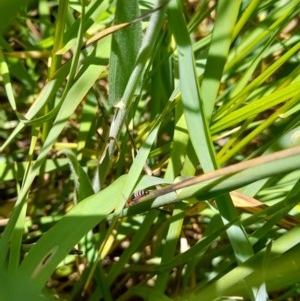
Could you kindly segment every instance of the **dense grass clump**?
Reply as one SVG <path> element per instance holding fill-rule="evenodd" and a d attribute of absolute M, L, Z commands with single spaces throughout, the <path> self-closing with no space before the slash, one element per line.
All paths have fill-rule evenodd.
<path fill-rule="evenodd" d="M 120 0 L 62 1 L 15 1 L 0 3 L 0 67 L 1 77 L 0 140 L 0 185 L 1 199 L 0 276 L 4 285 L 0 286 L 1 300 L 130 300 L 299 300 L 300 230 L 299 224 L 300 168 L 299 124 L 300 72 L 299 0 L 241 1 Z"/>

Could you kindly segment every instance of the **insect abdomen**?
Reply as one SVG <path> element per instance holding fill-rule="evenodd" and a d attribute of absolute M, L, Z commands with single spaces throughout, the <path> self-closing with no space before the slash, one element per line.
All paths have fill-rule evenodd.
<path fill-rule="evenodd" d="M 149 194 L 149 191 L 145 190 L 140 190 L 132 194 L 131 198 L 130 199 L 130 203 L 134 203 L 138 201 L 141 198 Z"/>

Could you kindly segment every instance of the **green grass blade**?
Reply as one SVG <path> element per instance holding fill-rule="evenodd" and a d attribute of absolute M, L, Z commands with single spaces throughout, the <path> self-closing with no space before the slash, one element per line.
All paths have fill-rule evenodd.
<path fill-rule="evenodd" d="M 176 120 L 176 124 L 174 133 L 173 137 L 173 141 L 171 154 L 165 176 L 166 179 L 173 179 L 179 175 L 181 170 L 183 166 L 183 159 L 187 153 L 187 146 L 189 139 L 186 123 L 183 112 L 183 106 L 179 103 L 176 108 L 175 116 Z M 186 169 L 184 175 L 193 175 L 195 170 L 189 171 Z"/>
<path fill-rule="evenodd" d="M 191 43 L 182 12 L 181 8 L 178 6 L 177 1 L 174 0 L 169 2 L 168 11 L 168 15 L 171 29 L 176 41 L 176 45 L 178 50 L 179 74 L 180 82 L 180 86 L 185 118 L 187 123 L 190 138 L 198 158 L 204 170 L 213 170 L 215 167 L 211 159 L 214 157 L 213 150 L 207 124 L 204 115 L 203 107 L 200 98 L 199 89 L 197 81 L 197 77 L 194 64 L 194 58 Z"/>
<path fill-rule="evenodd" d="M 175 207 L 172 213 L 171 221 L 166 238 L 165 236 L 166 241 L 162 249 L 161 256 L 161 263 L 162 265 L 169 261 L 169 260 L 175 256 L 176 250 L 177 245 L 181 243 L 179 241 L 183 224 L 184 217 L 184 213 L 187 205 L 183 203 L 178 203 Z M 164 292 L 167 287 L 169 276 L 169 270 L 158 273 L 157 278 L 157 282 L 156 289 Z"/>
<path fill-rule="evenodd" d="M 112 41 L 110 63 L 109 69 L 110 69 L 108 81 L 109 83 L 109 102 L 112 106 L 118 103 L 123 95 L 126 86 L 129 78 L 133 70 L 140 46 L 142 35 L 140 23 L 135 23 L 124 29 L 120 30 L 113 34 Z M 138 1 L 134 0 L 129 2 L 117 1 L 116 5 L 115 20 L 115 24 L 117 24 L 131 21 L 138 17 L 140 13 L 139 8 Z"/>
<path fill-rule="evenodd" d="M 27 124 L 34 124 L 36 125 L 48 120 L 54 118 L 57 113 L 59 107 L 54 108 L 54 110 L 43 116 L 39 118 L 35 118 L 37 115 L 44 107 L 48 101 L 52 102 L 55 95 L 60 86 L 64 81 L 68 73 L 69 67 L 69 63 L 67 63 L 61 67 L 55 75 L 53 79 L 52 79 L 45 85 L 35 101 L 23 118 L 21 118 L 21 121 L 6 140 L 4 144 L 1 146 L 0 151 L 2 151 L 16 138 L 17 134 L 21 132 Z M 19 113 L 19 118 L 21 117 Z"/>
<path fill-rule="evenodd" d="M 190 39 L 187 31 L 181 10 L 178 6 L 176 1 L 171 1 L 169 5 L 169 19 L 172 30 L 176 40 L 178 51 L 179 68 L 180 84 L 185 115 L 191 140 L 196 153 L 202 167 L 205 172 L 216 169 L 219 165 L 216 161 L 211 139 L 205 115 L 205 108 L 203 104 L 203 99 L 201 103 L 194 62 Z M 234 225 L 227 230 L 238 260 L 242 261 L 252 253 L 250 246 L 244 231 L 240 225 Z M 229 195 L 216 200 L 220 213 L 223 217 L 225 222 L 232 220 L 236 220 L 237 214 Z M 226 44 L 228 49 L 232 31 L 229 25 L 229 32 L 222 33 L 227 37 Z M 222 10 L 228 5 L 221 1 L 219 4 L 218 14 L 222 14 Z M 221 17 L 222 25 L 218 26 L 218 30 L 224 30 L 224 22 Z M 234 5 L 234 10 L 233 20 L 236 18 L 237 9 Z M 244 243 L 240 249 L 241 239 Z M 217 83 L 214 94 L 216 94 Z M 224 60 L 221 65 L 225 64 Z M 230 12 L 226 11 L 226 15 Z"/>
<path fill-rule="evenodd" d="M 143 242 L 145 238 L 148 234 L 153 224 L 156 217 L 157 217 L 158 213 L 157 211 L 153 211 L 148 213 L 141 226 L 132 239 L 131 239 L 129 247 L 124 251 L 118 262 L 115 263 L 110 270 L 107 276 L 107 279 L 108 285 L 112 285 L 115 280 L 116 280 L 117 276 L 121 274 L 124 267 L 134 253 Z"/>
<path fill-rule="evenodd" d="M 27 193 L 34 179 L 45 160 L 54 143 L 61 132 L 68 119 L 77 107 L 101 73 L 105 68 L 104 66 L 98 65 L 95 60 L 95 64 L 90 64 L 88 61 L 83 67 L 76 80 L 77 85 L 73 85 L 67 94 L 64 102 L 61 106 L 53 125 L 46 139 L 43 147 L 37 159 L 33 165 L 31 172 L 26 179 L 18 197 L 17 204 L 12 214 L 12 217 L 0 240 L 0 248 L 4 251 L 1 253 L 0 264 L 1 265 L 5 264 L 7 254 L 9 246 L 9 241 L 17 219 L 21 211 L 22 205 L 26 200 Z"/>
<path fill-rule="evenodd" d="M 14 95 L 13 87 L 12 86 L 10 77 L 9 73 L 9 69 L 6 62 L 2 51 L 0 51 L 0 73 L 2 77 L 2 81 L 3 80 L 6 93 L 6 95 L 10 103 L 10 104 L 14 111 L 17 111 L 16 101 Z"/>
<path fill-rule="evenodd" d="M 237 19 L 241 3 L 241 1 L 228 1 L 224 0 L 218 2 L 216 23 L 215 23 L 208 55 L 205 70 L 202 81 L 201 88 L 201 96 L 203 100 L 203 104 L 205 109 L 205 115 L 207 120 L 210 121 L 216 101 L 224 69 L 225 63 L 226 63 L 230 47 L 232 42 L 233 32 Z"/>
<path fill-rule="evenodd" d="M 92 185 L 88 176 L 84 170 L 80 165 L 78 161 L 74 152 L 73 152 L 69 149 L 64 149 L 59 153 L 65 154 L 69 160 L 70 166 L 74 180 L 75 187 L 77 194 L 77 201 L 80 201 L 86 198 L 94 193 L 92 186 Z"/>
<path fill-rule="evenodd" d="M 26 161 L 20 163 L 18 162 L 8 162 L 4 160 L 0 160 L 0 181 L 3 182 L 10 181 L 14 179 L 20 180 L 24 177 L 26 166 L 28 166 L 28 162 Z M 62 170 L 66 168 L 67 164 L 68 163 L 66 159 L 62 158 L 58 159 L 54 160 L 50 159 L 46 161 L 46 172 L 49 172 L 57 170 Z"/>
<path fill-rule="evenodd" d="M 49 278 L 60 261 L 62 261 L 75 244 L 77 244 L 84 235 L 98 223 L 106 218 L 109 213 L 114 209 L 121 198 L 121 189 L 127 176 L 122 176 L 112 184 L 102 191 L 87 198 L 81 202 L 68 213 L 46 233 L 40 239 L 31 249 L 19 269 L 20 273 L 28 276 L 28 278 L 34 279 L 36 285 L 41 289 Z"/>
<path fill-rule="evenodd" d="M 122 98 L 118 104 L 116 104 L 117 108 L 110 130 L 109 136 L 112 138 L 109 147 L 109 155 L 111 156 L 116 146 L 115 144 L 124 123 L 126 117 L 128 113 L 128 110 L 132 102 L 132 98 L 140 78 L 143 74 L 146 68 L 148 60 L 154 47 L 156 40 L 158 36 L 163 23 L 165 10 L 166 10 L 165 0 L 156 0 L 157 7 L 161 7 L 159 10 L 154 12 L 151 16 L 147 30 L 142 42 L 141 48 L 138 55 L 135 66 L 129 79 L 124 92 Z"/>
<path fill-rule="evenodd" d="M 179 201 L 191 198 L 195 196 L 200 200 L 204 200 L 213 198 L 219 195 L 239 188 L 262 179 L 291 172 L 297 170 L 300 165 L 300 147 L 294 147 L 294 148 L 275 153 L 271 155 L 261 157 L 231 166 L 209 173 L 196 177 L 191 177 L 183 179 L 172 185 L 150 193 L 145 199 L 150 199 L 157 198 L 152 202 L 143 202 L 131 207 L 125 211 L 129 214 L 134 214 L 144 212 L 151 208 L 155 208 Z"/>
<path fill-rule="evenodd" d="M 265 282 L 269 289 L 273 288 L 284 287 L 290 284 L 295 278 L 293 277 L 299 277 L 299 256 L 297 256 L 299 249 L 299 240 L 300 228 L 296 227 L 272 243 L 270 254 L 265 255 L 265 252 L 270 252 L 266 249 L 262 250 L 240 266 L 232 270 L 220 279 L 208 284 L 207 286 L 196 289 L 192 296 L 191 295 L 185 299 L 191 301 L 200 299 L 209 301 L 221 296 L 226 296 L 237 295 L 245 297 L 249 297 L 247 287 L 258 288 Z M 267 256 L 267 263 L 263 264 L 265 256 Z"/>

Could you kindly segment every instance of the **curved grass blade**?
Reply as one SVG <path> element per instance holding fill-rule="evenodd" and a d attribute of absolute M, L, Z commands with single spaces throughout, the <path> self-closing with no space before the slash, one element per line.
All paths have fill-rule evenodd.
<path fill-rule="evenodd" d="M 236 295 L 245 297 L 249 297 L 247 288 L 259 288 L 264 282 L 267 286 L 268 290 L 283 288 L 295 282 L 300 276 L 300 271 L 299 267 L 300 261 L 298 254 L 299 254 L 299 247 L 300 227 L 298 226 L 288 232 L 273 242 L 270 251 L 268 247 L 261 251 L 239 266 L 229 272 L 218 280 L 209 283 L 203 287 L 200 286 L 196 288 L 192 295 L 188 296 L 185 300 L 191 301 L 194 300 L 199 300 L 210 301 L 221 296 L 229 296 Z"/>
<path fill-rule="evenodd" d="M 6 227 L 0 240 L 0 247 L 2 250 L 0 258 L 0 266 L 5 264 L 11 235 L 14 230 L 15 224 L 25 202 L 27 193 L 34 179 L 38 173 L 40 168 L 46 159 L 50 150 L 60 134 L 69 118 L 92 86 L 98 78 L 98 77 L 105 69 L 105 67 L 98 64 L 96 59 L 93 64 L 86 62 L 82 67 L 76 79 L 74 84 L 66 94 L 66 97 L 60 108 L 53 125 L 49 132 L 39 155 L 34 163 L 28 176 L 25 180 L 22 188 L 19 194 L 16 206 L 13 211 L 12 216 L 7 227 Z M 100 56 L 99 50 L 94 54 Z M 105 40 L 102 41 L 105 46 Z"/>
<path fill-rule="evenodd" d="M 123 175 L 105 189 L 85 199 L 76 206 L 59 221 L 47 232 L 39 240 L 31 249 L 19 268 L 19 272 L 33 279 L 38 288 L 42 289 L 44 284 L 48 280 L 58 264 L 69 252 L 74 246 L 84 235 L 101 221 L 105 219 L 114 209 L 122 198 L 121 193 L 121 189 L 124 184 L 127 176 Z"/>
<path fill-rule="evenodd" d="M 117 138 L 124 123 L 127 113 L 132 101 L 132 97 L 139 80 L 143 73 L 148 60 L 151 54 L 164 19 L 164 15 L 166 8 L 165 3 L 167 2 L 164 0 L 157 0 L 156 2 L 158 7 L 161 7 L 161 9 L 154 12 L 151 16 L 147 30 L 142 42 L 141 48 L 138 55 L 135 66 L 126 86 L 124 93 L 121 100 L 117 105 L 117 110 L 114 117 L 110 130 L 109 136 L 112 138 L 108 150 L 109 156 L 111 156 L 115 150 Z"/>
<path fill-rule="evenodd" d="M 204 104 L 204 100 L 200 98 L 197 75 L 195 70 L 194 57 L 189 36 L 181 9 L 176 0 L 170 1 L 168 13 L 170 25 L 176 41 L 178 50 L 179 72 L 181 90 L 185 116 L 191 141 L 193 145 L 196 154 L 203 170 L 207 172 L 218 168 L 218 164 L 213 146 L 210 132 L 208 126 L 208 120 L 205 114 L 206 109 Z M 252 255 L 252 250 L 244 231 L 238 220 L 227 232 L 238 261 L 242 261 Z M 216 199 L 217 206 L 223 219 L 225 224 L 231 220 L 237 220 L 237 214 L 229 194 L 217 197 Z M 222 23 L 216 27 L 219 33 L 214 35 L 219 37 L 221 35 L 227 38 L 225 44 L 227 49 L 231 41 L 233 22 L 231 27 L 224 26 L 222 17 L 219 18 L 224 9 L 226 15 L 231 13 L 225 9 L 228 5 L 227 1 L 219 1 L 216 20 L 216 23 Z M 240 2 L 233 2 L 238 5 L 233 11 L 232 19 L 236 20 L 237 16 L 237 8 Z M 216 59 L 222 59 L 220 66 L 225 65 L 225 57 L 219 58 Z M 219 45 L 219 41 L 212 40 L 211 48 L 215 42 Z M 215 74 L 215 77 L 220 78 L 220 74 Z M 214 85 L 216 94 L 216 86 Z M 222 53 L 223 57 L 226 54 Z"/>
<path fill-rule="evenodd" d="M 229 1 L 219 1 L 217 9 L 217 16 L 213 32 L 208 54 L 205 70 L 202 81 L 201 88 L 201 98 L 202 96 L 206 120 L 210 121 L 218 94 L 220 85 L 232 40 L 233 36 L 233 32 L 237 19 L 241 3 L 241 1 Z"/>
<path fill-rule="evenodd" d="M 168 204 L 173 203 L 196 196 L 200 200 L 204 200 L 215 197 L 224 193 L 229 192 L 259 180 L 270 177 L 290 172 L 300 168 L 300 146 L 289 149 L 236 164 L 222 169 L 198 176 L 184 179 L 179 182 L 157 190 L 151 191 L 149 194 L 142 198 L 142 202 L 125 210 L 123 214 L 135 214 L 147 211 L 152 208 L 156 208 Z"/>

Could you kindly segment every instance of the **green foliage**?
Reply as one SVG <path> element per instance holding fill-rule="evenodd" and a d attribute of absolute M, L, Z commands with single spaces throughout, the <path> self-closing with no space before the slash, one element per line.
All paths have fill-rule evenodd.
<path fill-rule="evenodd" d="M 17 0 L 9 1 L 5 0 L 0 2 L 0 28 L 1 32 L 5 30 L 11 20 L 16 16 L 18 12 L 25 9 L 29 1 L 23 1 Z"/>
<path fill-rule="evenodd" d="M 111 52 L 109 70 L 109 76 L 108 80 L 109 84 L 109 103 L 112 105 L 116 105 L 120 102 L 129 78 L 133 70 L 140 46 L 142 34 L 140 22 L 131 25 L 128 27 L 116 32 L 113 36 L 111 48 Z M 132 1 L 128 2 L 122 1 L 117 1 L 115 16 L 115 23 L 118 24 L 131 21 L 140 16 L 138 1 Z M 116 76 L 120 74 L 123 76 Z"/>
<path fill-rule="evenodd" d="M 1 108 L 0 113 L 0 177 L 1 205 L 0 268 L 5 284 L 0 290 L 0 299 L 18 299 L 42 300 L 55 295 L 68 300 L 192 300 L 294 300 L 299 294 L 299 179 L 300 175 L 299 116 L 300 79 L 299 74 L 299 0 L 243 1 L 200 1 L 192 2 L 180 0 L 128 1 L 41 1 L 12 7 L 6 0 L 1 5 L 8 13 L 1 21 L 0 28 L 6 28 L 0 39 Z M 145 189 L 150 192 L 137 200 L 131 199 L 132 193 Z"/>

